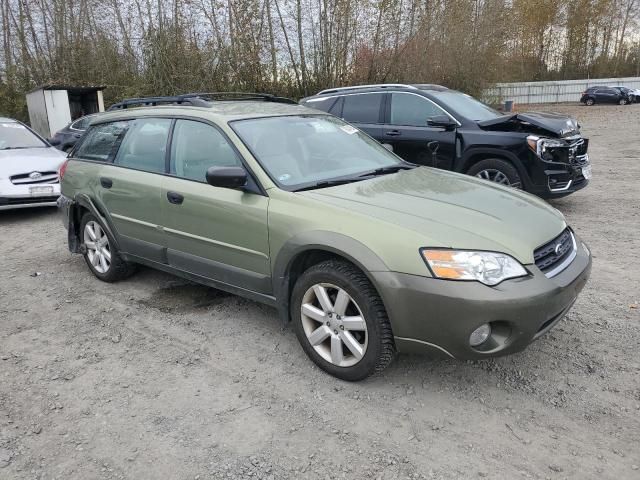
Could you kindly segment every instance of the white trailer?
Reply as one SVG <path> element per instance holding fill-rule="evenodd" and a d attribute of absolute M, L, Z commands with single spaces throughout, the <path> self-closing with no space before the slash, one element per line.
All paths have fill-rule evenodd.
<path fill-rule="evenodd" d="M 104 104 L 102 91 L 105 87 L 101 86 L 81 87 L 54 85 L 46 85 L 34 89 L 26 95 L 27 104 L 31 127 L 40 134 L 47 138 L 51 137 L 59 130 L 63 128 L 73 120 L 85 115 L 104 111 Z"/>

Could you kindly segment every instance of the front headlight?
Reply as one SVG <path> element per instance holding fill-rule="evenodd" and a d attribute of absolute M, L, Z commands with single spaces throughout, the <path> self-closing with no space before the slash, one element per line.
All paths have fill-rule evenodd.
<path fill-rule="evenodd" d="M 527 142 L 530 148 L 535 152 L 537 156 L 545 160 L 552 161 L 555 159 L 551 150 L 555 148 L 567 147 L 567 143 L 565 141 L 551 138 L 542 138 L 532 135 L 527 137 Z"/>
<path fill-rule="evenodd" d="M 527 275 L 527 272 L 519 262 L 509 255 L 493 252 L 434 249 L 423 248 L 420 252 L 423 258 L 436 278 L 455 280 L 474 280 L 490 286 L 496 285 L 504 280 Z"/>

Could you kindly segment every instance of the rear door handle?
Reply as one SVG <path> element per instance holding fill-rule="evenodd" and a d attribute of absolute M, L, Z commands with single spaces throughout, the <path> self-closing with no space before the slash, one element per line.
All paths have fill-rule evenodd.
<path fill-rule="evenodd" d="M 402 133 L 398 130 L 392 130 L 385 132 L 385 135 L 390 136 L 400 136 L 401 134 Z"/>
<path fill-rule="evenodd" d="M 100 181 L 101 186 L 108 189 L 112 187 L 113 186 L 113 182 L 110 178 L 102 177 L 101 176 Z"/>
<path fill-rule="evenodd" d="M 175 192 L 169 191 L 167 194 L 168 201 L 173 204 L 182 204 L 184 200 L 184 196 L 180 194 Z"/>

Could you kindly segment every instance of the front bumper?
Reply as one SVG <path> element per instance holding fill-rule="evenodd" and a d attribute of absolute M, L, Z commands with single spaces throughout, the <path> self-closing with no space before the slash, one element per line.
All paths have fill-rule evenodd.
<path fill-rule="evenodd" d="M 0 180 L 0 210 L 49 206 L 56 206 L 56 202 L 60 194 L 60 183 L 44 184 L 35 184 L 17 185 L 13 184 L 8 180 Z M 42 190 L 48 190 L 43 192 Z"/>
<path fill-rule="evenodd" d="M 398 351 L 410 353 L 427 353 L 438 356 L 446 356 L 462 359 L 478 359 L 518 352 L 552 328 L 569 310 L 587 281 L 591 268 L 591 255 L 578 239 L 577 256 L 567 268 L 553 278 L 548 278 L 534 265 L 526 266 L 531 276 L 505 281 L 493 288 L 477 282 L 450 281 L 391 272 L 374 272 L 374 277 L 388 312 Z M 472 331 L 484 323 L 492 323 L 493 331 L 488 350 L 469 346 L 469 337 Z"/>

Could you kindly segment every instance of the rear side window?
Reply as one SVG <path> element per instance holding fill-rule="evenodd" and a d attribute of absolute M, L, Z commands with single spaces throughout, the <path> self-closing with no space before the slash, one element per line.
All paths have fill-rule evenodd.
<path fill-rule="evenodd" d="M 401 126 L 427 126 L 427 119 L 439 115 L 447 115 L 443 110 L 428 100 L 417 95 L 402 93 L 392 93 L 391 102 L 391 124 Z"/>
<path fill-rule="evenodd" d="M 144 118 L 130 121 L 128 130 L 123 140 L 115 160 L 115 164 L 125 167 L 151 172 L 161 173 L 165 173 L 165 161 L 167 141 L 171 124 L 171 119 Z"/>
<path fill-rule="evenodd" d="M 206 173 L 209 167 L 241 166 L 241 163 L 235 151 L 221 132 L 213 126 L 201 122 L 177 119 L 173 135 L 171 149 L 170 173 L 179 177 L 202 182 L 206 182 Z"/>
<path fill-rule="evenodd" d="M 383 93 L 372 93 L 370 94 L 364 94 L 348 95 L 344 96 L 344 101 L 342 113 L 342 117 L 349 122 L 362 123 L 380 123 L 380 114 L 383 97 Z"/>
<path fill-rule="evenodd" d="M 111 161 L 115 155 L 122 140 L 127 130 L 129 123 L 128 121 L 119 121 L 115 122 L 107 123 L 97 125 L 89 129 L 81 143 L 73 155 L 76 158 L 97 161 Z"/>

